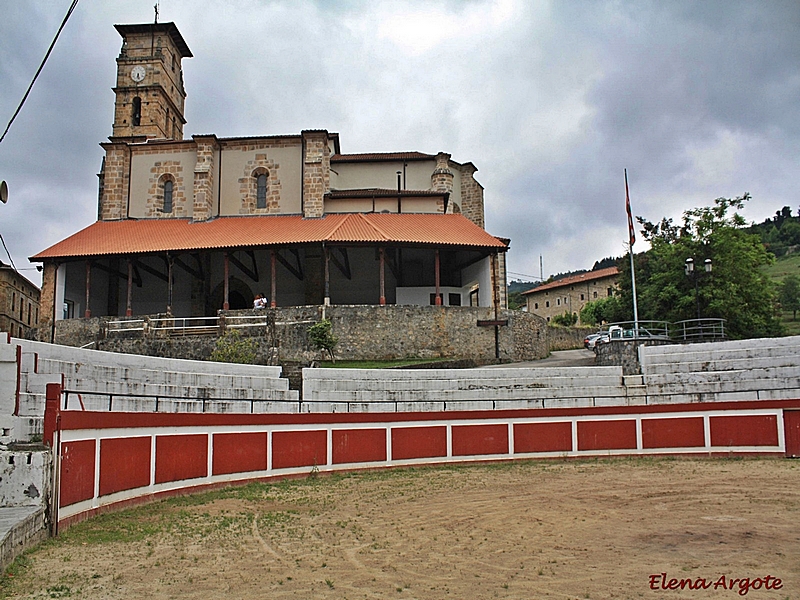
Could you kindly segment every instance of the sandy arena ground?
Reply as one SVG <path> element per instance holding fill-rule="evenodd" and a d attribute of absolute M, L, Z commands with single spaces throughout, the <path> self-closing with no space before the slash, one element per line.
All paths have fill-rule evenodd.
<path fill-rule="evenodd" d="M 616 459 L 593 461 L 557 461 L 396 471 L 310 479 L 271 485 L 257 485 L 162 502 L 98 518 L 77 526 L 25 557 L 28 564 L 4 576 L 0 594 L 12 598 L 162 599 L 171 598 L 233 599 L 248 598 L 703 598 L 800 598 L 800 460 L 763 460 Z"/>

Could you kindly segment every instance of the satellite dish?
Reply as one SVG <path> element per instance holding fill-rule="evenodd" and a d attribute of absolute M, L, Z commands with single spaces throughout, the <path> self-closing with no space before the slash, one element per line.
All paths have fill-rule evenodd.
<path fill-rule="evenodd" d="M 6 181 L 2 181 L 1 183 L 0 181 L 0 200 L 2 203 L 6 203 L 8 198 L 8 187 Z"/>

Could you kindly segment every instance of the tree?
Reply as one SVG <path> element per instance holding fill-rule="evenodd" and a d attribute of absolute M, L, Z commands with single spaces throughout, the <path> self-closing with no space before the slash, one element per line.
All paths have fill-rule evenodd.
<path fill-rule="evenodd" d="M 791 310 L 793 313 L 793 320 L 796 320 L 797 311 L 800 310 L 800 278 L 795 275 L 788 275 L 783 281 L 780 287 L 780 300 L 783 310 Z"/>
<path fill-rule="evenodd" d="M 665 218 L 655 225 L 637 216 L 644 238 L 651 243 L 651 250 L 635 256 L 639 314 L 642 320 L 677 321 L 696 318 L 699 304 L 701 317 L 726 319 L 726 333 L 733 338 L 739 338 L 780 335 L 781 329 L 776 312 L 776 292 L 768 277 L 762 271 L 762 267 L 774 261 L 774 256 L 767 252 L 759 236 L 744 231 L 745 221 L 735 210 L 742 208 L 751 195 L 745 194 L 737 199 L 717 198 L 713 206 L 697 208 L 684 212 L 681 225 Z M 632 305 L 629 264 L 623 261 L 620 276 L 621 295 L 626 306 Z M 697 281 L 685 274 L 685 262 L 687 258 L 695 259 Z M 713 271 L 707 274 L 702 266 L 706 258 L 713 261 Z"/>
<path fill-rule="evenodd" d="M 556 315 L 551 319 L 553 324 L 562 326 L 566 327 L 570 327 L 576 324 L 578 320 L 578 315 L 565 310 L 564 314 Z"/>
<path fill-rule="evenodd" d="M 327 352 L 333 362 L 335 362 L 334 349 L 338 342 L 338 337 L 333 334 L 332 329 L 332 322 L 328 319 L 324 319 L 308 327 L 307 331 L 311 342 L 315 349 Z"/>
<path fill-rule="evenodd" d="M 580 319 L 582 324 L 589 325 L 599 325 L 605 323 L 621 322 L 633 320 L 632 313 L 627 311 L 622 299 L 619 295 L 614 295 L 587 302 L 582 309 L 580 313 Z"/>

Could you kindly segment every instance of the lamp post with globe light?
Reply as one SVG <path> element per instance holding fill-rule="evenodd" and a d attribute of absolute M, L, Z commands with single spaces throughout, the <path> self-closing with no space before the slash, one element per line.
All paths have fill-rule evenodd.
<path fill-rule="evenodd" d="M 699 285 L 698 283 L 700 277 L 712 273 L 712 260 L 708 258 L 704 260 L 704 271 L 695 270 L 694 258 L 690 257 L 685 260 L 685 271 L 686 275 L 694 280 L 696 308 L 697 318 L 700 321 Z"/>

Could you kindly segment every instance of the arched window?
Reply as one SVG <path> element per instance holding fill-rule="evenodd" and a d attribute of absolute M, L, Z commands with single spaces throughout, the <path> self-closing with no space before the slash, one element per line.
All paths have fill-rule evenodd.
<path fill-rule="evenodd" d="M 262 173 L 257 176 L 257 201 L 256 208 L 262 209 L 267 208 L 267 175 L 264 173 Z"/>
<path fill-rule="evenodd" d="M 172 213 L 173 209 L 173 182 L 170 180 L 166 180 L 163 185 L 163 204 L 162 213 Z"/>
<path fill-rule="evenodd" d="M 133 98 L 132 107 L 132 126 L 139 126 L 141 122 L 141 98 L 137 96 Z"/>

